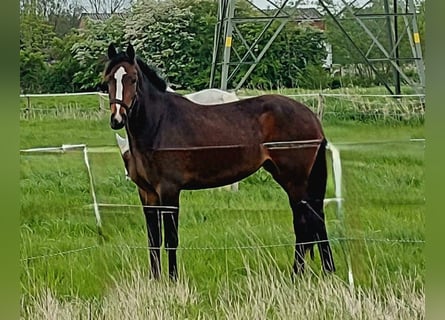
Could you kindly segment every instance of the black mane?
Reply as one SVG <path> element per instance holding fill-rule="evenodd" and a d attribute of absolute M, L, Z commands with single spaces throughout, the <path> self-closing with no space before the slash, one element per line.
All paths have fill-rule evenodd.
<path fill-rule="evenodd" d="M 148 79 L 150 83 L 156 87 L 159 91 L 164 92 L 166 91 L 167 87 L 165 80 L 160 77 L 154 69 L 146 64 L 140 57 L 136 57 L 136 61 L 141 71 Z"/>
<path fill-rule="evenodd" d="M 147 78 L 150 83 L 157 89 L 162 92 L 166 92 L 167 85 L 164 79 L 161 78 L 154 69 L 146 64 L 140 57 L 136 57 L 136 62 L 140 70 Z M 105 70 L 105 75 L 109 74 L 114 66 L 115 66 L 119 63 L 123 62 L 127 62 L 134 65 L 134 61 L 131 60 L 125 52 L 120 52 L 109 61 Z"/>

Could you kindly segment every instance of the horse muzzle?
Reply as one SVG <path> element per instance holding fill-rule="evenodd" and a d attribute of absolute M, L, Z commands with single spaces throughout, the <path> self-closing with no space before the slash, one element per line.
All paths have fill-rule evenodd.
<path fill-rule="evenodd" d="M 110 127 L 115 130 L 118 130 L 124 127 L 125 123 L 127 119 L 127 114 L 129 111 L 130 107 L 123 101 L 119 99 L 110 99 L 110 106 L 114 105 L 119 104 L 120 108 L 111 108 L 113 112 L 110 119 Z"/>
<path fill-rule="evenodd" d="M 112 113 L 110 120 L 110 127 L 114 130 L 118 130 L 124 127 L 125 126 L 126 118 L 127 118 L 125 114 L 120 114 L 120 119 L 115 116 L 117 115 L 113 114 Z"/>

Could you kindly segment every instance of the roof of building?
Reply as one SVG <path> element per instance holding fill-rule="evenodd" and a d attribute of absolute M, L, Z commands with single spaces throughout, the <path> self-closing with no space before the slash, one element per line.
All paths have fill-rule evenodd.
<path fill-rule="evenodd" d="M 297 8 L 296 20 L 319 20 L 323 19 L 323 15 L 315 8 L 299 8 L 298 10 Z"/>
<path fill-rule="evenodd" d="M 112 16 L 117 16 L 124 17 L 128 14 L 124 13 L 89 13 L 83 12 L 85 13 L 81 13 L 80 18 L 89 18 L 93 20 L 106 20 Z"/>

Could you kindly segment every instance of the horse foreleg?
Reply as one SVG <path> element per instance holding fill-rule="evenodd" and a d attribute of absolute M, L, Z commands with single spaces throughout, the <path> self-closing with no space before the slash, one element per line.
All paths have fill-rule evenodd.
<path fill-rule="evenodd" d="M 162 242 L 161 224 L 160 209 L 144 208 L 144 212 L 146 220 L 148 240 L 150 260 L 151 269 L 151 273 L 154 279 L 160 279 L 161 266 L 160 261 L 160 249 Z"/>
<path fill-rule="evenodd" d="M 169 277 L 173 280 L 177 280 L 177 264 L 176 253 L 178 245 L 178 209 L 171 209 L 167 210 L 162 210 L 163 214 L 164 225 L 165 239 L 165 247 L 167 251 L 168 255 L 169 271 Z"/>
<path fill-rule="evenodd" d="M 161 192 L 160 193 L 161 205 L 163 217 L 164 225 L 165 247 L 168 254 L 169 274 L 170 279 L 175 280 L 177 279 L 177 264 L 176 253 L 178 245 L 178 224 L 179 202 L 179 196 L 180 190 L 176 185 L 167 183 L 162 183 L 160 187 Z"/>
<path fill-rule="evenodd" d="M 159 210 L 160 209 L 145 207 L 143 209 L 145 217 L 146 222 L 149 251 L 151 271 L 152 278 L 159 279 L 160 277 L 161 268 L 160 257 L 160 248 L 162 243 L 162 239 L 161 226 L 162 220 L 160 216 L 161 214 Z M 158 205 L 159 201 L 159 198 L 156 192 L 147 187 L 148 190 L 143 190 L 139 188 L 139 193 L 141 201 L 144 206 L 153 205 Z"/>

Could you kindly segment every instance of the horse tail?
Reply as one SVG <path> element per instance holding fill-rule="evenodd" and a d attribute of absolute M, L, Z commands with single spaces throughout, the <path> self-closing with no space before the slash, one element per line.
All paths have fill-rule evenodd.
<path fill-rule="evenodd" d="M 307 190 L 307 200 L 306 198 L 307 211 L 311 218 L 307 221 L 311 224 L 307 227 L 313 235 L 313 239 L 317 244 L 324 269 L 328 271 L 334 271 L 335 269 L 330 246 L 328 240 L 325 222 L 324 209 L 324 201 L 326 192 L 327 178 L 327 169 L 326 152 L 327 140 L 323 139 L 320 145 L 312 168 L 308 179 Z M 312 247 L 311 249 L 311 256 L 313 256 Z"/>
<path fill-rule="evenodd" d="M 308 179 L 307 192 L 308 200 L 319 200 L 323 201 L 326 193 L 327 177 L 326 151 L 327 141 L 324 137 L 318 149 L 316 157 L 313 165 Z"/>

